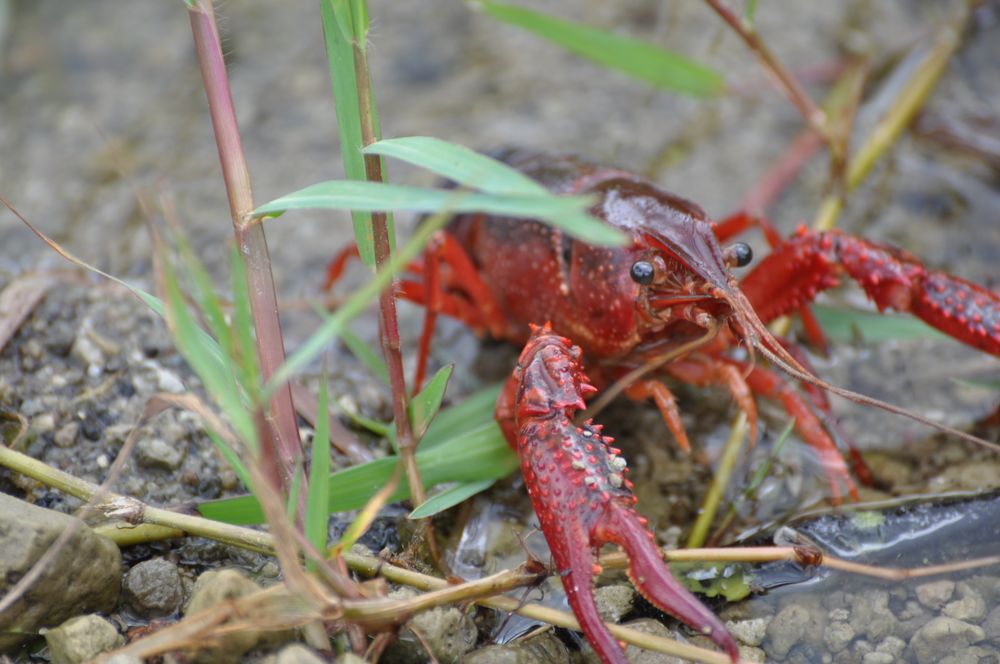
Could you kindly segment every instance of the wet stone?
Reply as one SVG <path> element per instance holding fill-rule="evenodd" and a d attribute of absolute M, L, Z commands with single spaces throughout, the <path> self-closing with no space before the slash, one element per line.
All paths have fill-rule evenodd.
<path fill-rule="evenodd" d="M 100 654 L 124 645 L 125 639 L 110 622 L 99 616 L 91 614 L 70 619 L 59 626 L 49 630 L 44 630 L 44 636 L 49 649 L 52 664 L 77 664 L 90 661 Z"/>
<path fill-rule="evenodd" d="M 123 600 L 128 608 L 137 616 L 143 618 L 153 618 L 166 617 L 174 614 L 180 606 L 183 596 L 183 584 L 177 568 L 172 562 L 162 558 L 155 558 L 133 566 L 126 575 L 123 587 Z"/>
<path fill-rule="evenodd" d="M 950 617 L 939 617 L 930 621 L 915 634 L 910 642 L 910 649 L 915 660 L 920 664 L 933 664 L 941 661 L 943 657 L 967 647 L 984 639 L 985 633 L 982 628 Z"/>
<path fill-rule="evenodd" d="M 940 580 L 918 585 L 914 591 L 919 602 L 926 607 L 933 609 L 939 609 L 945 605 L 952 597 L 956 586 L 955 582 L 950 580 Z"/>
<path fill-rule="evenodd" d="M 408 621 L 400 631 L 399 639 L 386 653 L 387 660 L 402 664 L 431 661 L 427 651 L 428 647 L 434 659 L 443 663 L 455 662 L 474 647 L 478 636 L 478 631 L 470 615 L 456 607 L 439 607 L 416 614 Z M 405 588 L 391 592 L 389 597 L 404 598 L 415 596 L 414 591 Z M 415 635 L 414 630 L 420 634 L 420 639 Z"/>
<path fill-rule="evenodd" d="M 962 582 L 957 585 L 957 592 L 959 599 L 951 602 L 944 606 L 942 613 L 947 616 L 960 620 L 979 622 L 987 613 L 987 604 L 982 594 L 967 582 Z"/>
<path fill-rule="evenodd" d="M 997 651 L 979 646 L 970 646 L 943 658 L 939 664 L 986 664 L 991 661 L 994 664 L 997 662 Z"/>
<path fill-rule="evenodd" d="M 184 457 L 184 448 L 172 446 L 161 438 L 146 438 L 136 443 L 136 458 L 139 465 L 148 468 L 158 468 L 168 470 L 176 470 L 182 464 Z"/>
<path fill-rule="evenodd" d="M 767 632 L 767 628 L 772 618 L 754 618 L 754 619 L 735 621 L 726 621 L 725 626 L 732 636 L 741 643 L 750 646 L 759 646 L 763 641 Z"/>
<path fill-rule="evenodd" d="M 1000 606 L 996 606 L 990 610 L 982 624 L 987 637 L 992 643 L 1000 645 Z"/>
<path fill-rule="evenodd" d="M 819 605 L 811 606 L 795 603 L 791 603 L 776 614 L 774 618 L 767 627 L 768 644 L 765 650 L 774 657 L 784 657 L 788 655 L 792 648 L 802 640 L 816 646 L 821 642 L 826 618 L 826 614 Z"/>
<path fill-rule="evenodd" d="M 598 611 L 602 618 L 606 621 L 617 623 L 632 610 L 636 595 L 635 589 L 631 585 L 621 584 L 597 588 L 594 593 Z"/>
<path fill-rule="evenodd" d="M 824 643 L 831 652 L 835 653 L 840 651 L 849 645 L 854 638 L 855 632 L 853 628 L 846 622 L 837 621 L 828 624 L 824 633 Z"/>
<path fill-rule="evenodd" d="M 552 632 L 547 632 L 534 637 L 508 644 L 488 646 L 466 654 L 458 660 L 459 664 L 570 664 L 571 658 L 567 648 Z"/>
<path fill-rule="evenodd" d="M 856 633 L 864 636 L 873 641 L 877 641 L 897 630 L 898 621 L 889 608 L 888 603 L 889 595 L 885 590 L 872 590 L 865 593 L 858 595 L 852 610 L 849 623 Z"/>

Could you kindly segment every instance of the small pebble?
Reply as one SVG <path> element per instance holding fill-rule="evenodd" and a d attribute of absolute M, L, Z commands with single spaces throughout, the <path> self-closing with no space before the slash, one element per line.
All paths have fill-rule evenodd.
<path fill-rule="evenodd" d="M 159 468 L 169 470 L 177 470 L 183 461 L 185 450 L 181 447 L 173 447 L 160 438 L 147 438 L 138 442 L 136 446 L 136 458 L 139 465 L 149 468 Z"/>
<path fill-rule="evenodd" d="M 154 558 L 133 566 L 126 575 L 123 586 L 123 602 L 140 618 L 154 618 L 171 616 L 177 611 L 183 598 L 183 587 L 181 578 L 177 568 L 173 563 L 163 558 Z"/>
<path fill-rule="evenodd" d="M 938 609 L 944 606 L 952 597 L 955 589 L 955 582 L 950 580 L 940 580 L 918 585 L 914 590 L 918 600 L 923 605 L 932 609 Z"/>
<path fill-rule="evenodd" d="M 59 448 L 69 448 L 75 445 L 80 433 L 81 425 L 79 422 L 74 420 L 64 425 L 57 430 L 53 437 L 53 441 Z"/>

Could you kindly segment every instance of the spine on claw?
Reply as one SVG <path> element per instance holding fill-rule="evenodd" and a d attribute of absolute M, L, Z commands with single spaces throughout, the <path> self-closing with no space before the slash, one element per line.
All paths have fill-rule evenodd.
<path fill-rule="evenodd" d="M 629 574 L 636 587 L 650 602 L 713 639 L 736 661 L 736 645 L 717 618 L 672 577 L 646 526 L 646 519 L 637 514 L 626 462 L 610 438 L 602 435 L 602 427 L 589 421 L 578 427 L 571 417 L 584 406 L 583 397 L 594 391 L 580 367 L 580 349 L 545 328 L 534 328 L 507 390 L 509 396 L 498 407 L 498 418 L 509 436 L 516 427 L 516 446 L 528 491 L 567 594 L 568 600 L 587 637 L 604 663 L 625 663 L 624 653 L 599 616 L 593 594 L 593 576 L 601 571 L 594 552 L 604 543 L 620 544 L 630 556 Z"/>

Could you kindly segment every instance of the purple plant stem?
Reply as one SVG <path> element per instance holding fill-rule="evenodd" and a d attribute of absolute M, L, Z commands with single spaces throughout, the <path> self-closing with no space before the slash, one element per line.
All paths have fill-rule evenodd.
<path fill-rule="evenodd" d="M 267 381 L 284 362 L 285 354 L 275 290 L 266 239 L 262 225 L 252 220 L 251 213 L 254 208 L 249 177 L 211 1 L 200 0 L 189 11 L 193 35 L 206 91 L 237 242 L 246 266 L 249 291 L 263 382 Z M 260 442 L 260 454 L 268 479 L 284 492 L 290 487 L 297 460 L 302 457 L 302 448 L 289 386 L 285 384 L 274 392 L 270 403 L 268 428 L 271 435 L 263 436 Z"/>

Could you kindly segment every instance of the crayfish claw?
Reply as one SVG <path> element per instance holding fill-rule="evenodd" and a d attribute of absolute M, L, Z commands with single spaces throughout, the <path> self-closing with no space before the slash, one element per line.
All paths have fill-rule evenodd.
<path fill-rule="evenodd" d="M 655 605 L 711 638 L 736 662 L 737 647 L 720 620 L 672 577 L 642 517 L 634 511 L 635 497 L 625 476 L 628 468 L 618 449 L 609 446 L 613 439 L 602 435 L 602 426 L 589 420 L 578 427 L 571 418 L 581 407 L 585 381 L 578 358 L 567 341 L 544 328 L 535 328 L 512 378 L 518 384 L 515 401 L 516 446 L 527 488 L 571 605 L 583 631 L 603 663 L 625 664 L 624 652 L 599 615 L 593 593 L 593 578 L 599 571 L 594 551 L 605 543 L 621 544 L 631 559 L 629 574 L 639 591 Z M 498 416 L 510 420 L 510 405 L 498 406 Z"/>

